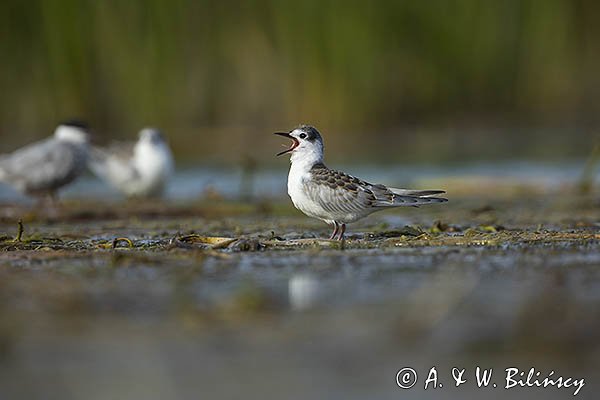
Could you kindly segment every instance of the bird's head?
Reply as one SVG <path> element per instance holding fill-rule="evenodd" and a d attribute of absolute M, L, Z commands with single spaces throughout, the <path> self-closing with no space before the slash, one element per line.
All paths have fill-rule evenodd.
<path fill-rule="evenodd" d="M 143 129 L 139 132 L 139 141 L 149 143 L 155 145 L 159 145 L 165 143 L 165 139 L 161 131 L 155 128 L 148 127 Z"/>
<path fill-rule="evenodd" d="M 291 153 L 291 161 L 301 161 L 317 163 L 322 162 L 324 149 L 323 140 L 317 129 L 309 125 L 302 125 L 289 132 L 276 132 L 275 134 L 288 138 L 292 140 L 291 146 L 287 149 L 277 154 L 279 156 L 284 154 Z"/>
<path fill-rule="evenodd" d="M 65 121 L 59 124 L 54 133 L 54 135 L 57 139 L 70 142 L 83 144 L 88 142 L 90 138 L 89 129 L 88 125 L 82 121 L 74 120 L 68 120 L 70 121 Z"/>

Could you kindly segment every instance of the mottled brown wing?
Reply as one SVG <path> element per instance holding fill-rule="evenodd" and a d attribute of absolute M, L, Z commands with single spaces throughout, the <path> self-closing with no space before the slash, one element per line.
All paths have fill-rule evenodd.
<path fill-rule="evenodd" d="M 403 195 L 393 192 L 388 188 L 381 184 L 372 184 L 343 172 L 329 169 L 323 166 L 318 166 L 311 170 L 313 181 L 320 187 L 318 197 L 323 198 L 326 202 L 334 204 L 321 204 L 325 208 L 331 208 L 340 209 L 344 211 L 356 211 L 371 208 L 393 207 L 404 206 L 415 206 L 444 201 L 446 199 L 430 198 L 424 198 L 413 195 Z"/>
<path fill-rule="evenodd" d="M 312 183 L 307 189 L 307 195 L 324 209 L 333 213 L 360 213 L 367 209 L 375 207 L 379 201 L 377 197 L 370 188 L 370 184 L 357 178 L 339 171 L 331 170 L 324 168 L 316 168 L 311 171 L 312 177 L 311 181 Z"/>

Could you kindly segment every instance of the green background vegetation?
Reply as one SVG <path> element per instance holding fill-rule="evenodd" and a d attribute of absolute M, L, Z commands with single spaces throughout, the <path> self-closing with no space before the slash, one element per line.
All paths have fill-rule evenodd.
<path fill-rule="evenodd" d="M 88 120 L 101 140 L 131 138 L 143 125 L 154 124 L 166 130 L 179 160 L 197 161 L 240 160 L 249 152 L 264 158 L 279 150 L 279 142 L 267 134 L 305 122 L 319 126 L 336 160 L 412 161 L 505 158 L 513 157 L 555 159 L 585 156 L 594 140 L 600 118 L 600 2 L 579 0 L 431 1 L 252 0 L 248 1 L 186 0 L 3 0 L 0 7 L 0 148 L 3 152 L 49 134 L 57 121 L 74 116 Z"/>

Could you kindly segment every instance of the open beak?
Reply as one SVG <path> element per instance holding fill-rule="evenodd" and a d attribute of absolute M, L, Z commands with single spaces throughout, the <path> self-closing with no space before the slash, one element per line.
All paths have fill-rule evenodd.
<path fill-rule="evenodd" d="M 292 151 L 297 147 L 299 146 L 300 142 L 295 138 L 288 133 L 282 132 L 276 132 L 273 134 L 285 137 L 290 139 L 293 141 L 291 145 L 288 149 L 281 152 L 276 155 L 279 156 L 288 153 Z"/>

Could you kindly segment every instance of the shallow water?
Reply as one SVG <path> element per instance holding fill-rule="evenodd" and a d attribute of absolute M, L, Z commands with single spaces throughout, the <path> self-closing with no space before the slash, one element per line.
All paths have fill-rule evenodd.
<path fill-rule="evenodd" d="M 531 185 L 538 187 L 553 188 L 577 181 L 580 177 L 584 164 L 583 160 L 569 162 L 553 163 L 515 161 L 491 163 L 472 163 L 440 166 L 392 165 L 383 167 L 373 165 L 351 166 L 340 165 L 335 167 L 372 182 L 405 187 L 416 184 L 434 183 L 447 188 L 449 178 L 451 186 L 454 180 L 477 182 L 483 180 L 494 180 L 500 183 Z M 249 173 L 236 166 L 230 168 L 208 167 L 182 167 L 178 169 L 168 187 L 167 198 L 174 200 L 191 200 L 213 191 L 229 198 L 237 198 L 247 196 L 272 197 L 285 197 L 288 166 L 287 160 L 282 160 L 280 168 L 274 169 L 259 169 Z M 62 197 L 69 199 L 87 199 L 91 198 L 108 199 L 121 199 L 119 194 L 88 173 L 62 192 Z M 0 184 L 0 201 L 26 200 L 25 198 L 7 186 Z"/>
<path fill-rule="evenodd" d="M 597 335 L 600 324 L 600 257 L 597 243 L 582 245 L 558 245 L 550 253 L 542 246 L 531 246 L 526 252 L 500 248 L 411 248 L 387 250 L 338 250 L 278 252 L 201 254 L 177 251 L 152 257 L 125 250 L 115 254 L 78 257 L 30 262 L 14 261 L 2 269 L 3 318 L 0 386 L 7 398 L 195 398 L 200 394 L 212 398 L 307 398 L 327 394 L 327 398 L 395 398 L 406 395 L 394 383 L 395 372 L 409 365 L 422 373 L 435 365 L 440 371 L 440 380 L 451 385 L 450 368 L 460 367 L 472 370 L 477 366 L 499 369 L 518 366 L 585 377 L 588 384 L 581 397 L 594 393 L 600 350 Z M 450 387 L 435 394 L 416 388 L 409 393 L 417 398 L 461 398 L 481 395 L 472 382 L 461 390 Z M 497 394 L 494 398 L 569 398 L 572 394 L 565 389 L 532 390 Z"/>

